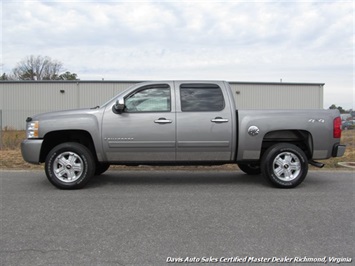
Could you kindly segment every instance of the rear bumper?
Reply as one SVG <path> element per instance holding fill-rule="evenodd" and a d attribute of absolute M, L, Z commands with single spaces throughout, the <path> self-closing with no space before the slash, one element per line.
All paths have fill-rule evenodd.
<path fill-rule="evenodd" d="M 39 164 L 40 160 L 40 154 L 41 148 L 43 141 L 43 139 L 26 139 L 22 141 L 21 146 L 21 151 L 23 159 L 27 162 L 33 164 Z"/>
<path fill-rule="evenodd" d="M 346 145 L 342 145 L 336 144 L 335 146 L 334 144 L 332 156 L 335 157 L 340 157 L 344 155 L 346 149 Z"/>

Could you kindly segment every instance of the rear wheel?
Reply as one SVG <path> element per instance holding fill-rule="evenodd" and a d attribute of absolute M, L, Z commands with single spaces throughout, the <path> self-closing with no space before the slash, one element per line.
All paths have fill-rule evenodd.
<path fill-rule="evenodd" d="M 52 149 L 47 156 L 45 164 L 45 170 L 48 180 L 55 186 L 61 189 L 76 189 L 84 187 L 89 180 L 95 173 L 95 162 L 92 153 L 86 147 L 81 144 L 72 142 L 73 143 L 64 143 L 57 146 Z"/>
<path fill-rule="evenodd" d="M 265 152 L 262 158 L 261 165 L 261 170 L 265 178 L 275 186 L 282 188 L 292 188 L 297 186 L 302 183 L 306 176 L 308 172 L 308 160 L 305 154 L 301 149 L 296 146 L 292 144 L 286 143 L 281 143 L 272 146 Z"/>
<path fill-rule="evenodd" d="M 245 173 L 249 175 L 259 175 L 261 172 L 260 164 L 258 163 L 252 163 L 246 164 L 242 163 L 238 163 L 238 167 Z"/>

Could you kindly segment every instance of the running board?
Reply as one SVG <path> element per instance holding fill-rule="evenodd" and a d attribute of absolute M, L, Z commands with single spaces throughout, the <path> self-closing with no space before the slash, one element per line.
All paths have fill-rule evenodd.
<path fill-rule="evenodd" d="M 311 160 L 308 162 L 308 163 L 313 166 L 320 168 L 322 168 L 326 165 L 325 164 Z"/>

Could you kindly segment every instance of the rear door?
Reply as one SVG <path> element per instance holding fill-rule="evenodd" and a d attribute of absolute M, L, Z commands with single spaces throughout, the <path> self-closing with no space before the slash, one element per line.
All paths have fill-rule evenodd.
<path fill-rule="evenodd" d="M 231 160 L 232 154 L 232 144 L 233 124 L 229 101 L 225 86 L 223 82 L 211 83 L 185 82 L 175 82 L 176 95 L 177 121 L 177 154 L 176 156 L 178 161 L 227 161 Z"/>

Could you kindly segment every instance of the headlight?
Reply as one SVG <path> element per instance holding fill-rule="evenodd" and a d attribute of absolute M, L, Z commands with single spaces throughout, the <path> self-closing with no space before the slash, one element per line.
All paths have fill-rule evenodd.
<path fill-rule="evenodd" d="M 27 138 L 38 138 L 39 134 L 38 136 L 39 126 L 39 122 L 37 121 L 31 121 L 33 122 L 28 122 L 27 125 L 27 131 L 26 129 L 27 134 Z"/>

